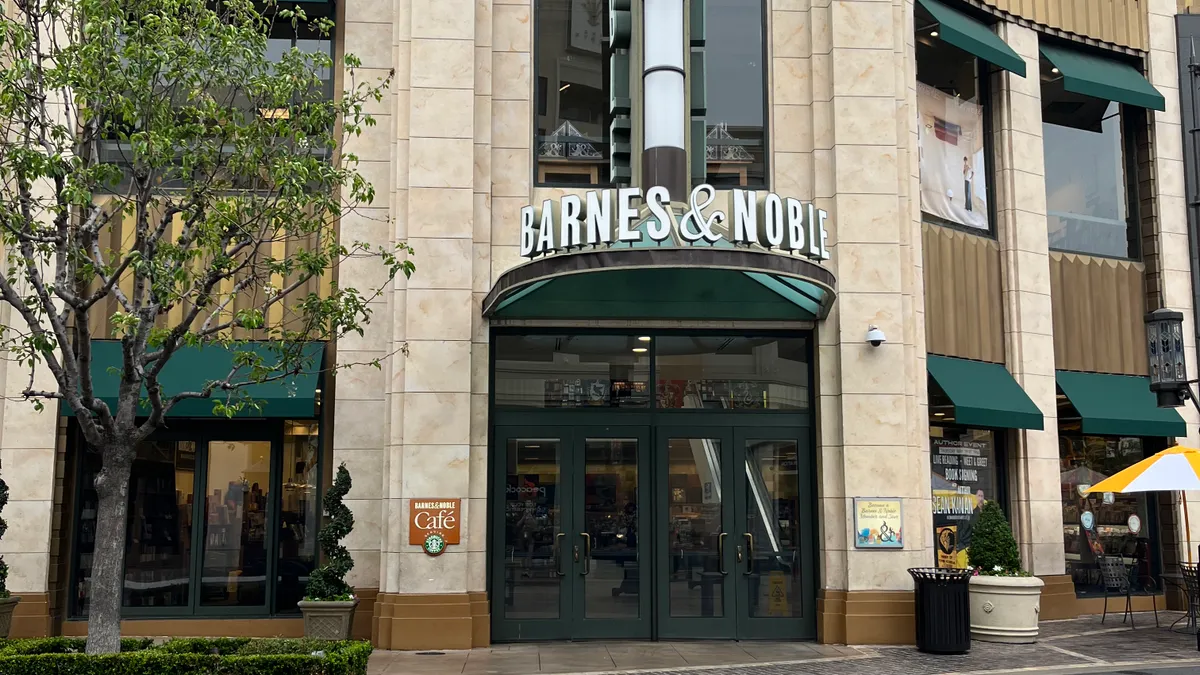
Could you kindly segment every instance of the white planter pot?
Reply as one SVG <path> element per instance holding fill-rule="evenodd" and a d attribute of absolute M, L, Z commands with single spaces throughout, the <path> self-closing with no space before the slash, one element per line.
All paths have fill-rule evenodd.
<path fill-rule="evenodd" d="M 971 639 L 987 642 L 1014 643 L 1032 643 L 1037 641 L 1039 629 L 1038 622 L 1041 592 L 1044 582 L 1036 577 L 1011 577 L 975 576 L 970 578 Z"/>

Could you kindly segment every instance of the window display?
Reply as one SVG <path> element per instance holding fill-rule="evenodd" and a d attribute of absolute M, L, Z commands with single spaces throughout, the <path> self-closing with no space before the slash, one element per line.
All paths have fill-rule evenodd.
<path fill-rule="evenodd" d="M 1094 484 L 1142 460 L 1146 455 L 1141 438 L 1094 436 L 1060 436 L 1061 485 L 1064 543 L 1067 572 L 1072 576 L 1078 596 L 1103 595 L 1103 586 L 1097 559 L 1101 555 L 1120 555 L 1127 565 L 1137 567 L 1136 578 L 1145 580 L 1153 575 L 1155 562 L 1150 554 L 1157 546 L 1152 529 L 1148 527 L 1155 498 L 1152 493 L 1121 493 L 1083 494 Z"/>
<path fill-rule="evenodd" d="M 995 432 L 988 430 L 930 426 L 930 449 L 936 566 L 944 568 L 969 568 L 968 552 L 971 544 L 971 533 L 984 502 L 998 499 L 999 480 L 996 461 Z"/>

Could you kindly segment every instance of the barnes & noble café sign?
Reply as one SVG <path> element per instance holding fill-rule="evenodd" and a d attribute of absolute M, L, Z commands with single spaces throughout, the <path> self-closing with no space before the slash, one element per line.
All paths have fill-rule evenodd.
<path fill-rule="evenodd" d="M 716 199 L 716 191 L 711 185 L 698 185 L 692 190 L 689 202 L 679 215 L 670 205 L 667 190 L 660 186 L 651 187 L 644 195 L 639 187 L 586 192 L 584 196 L 566 195 L 557 200 L 545 200 L 539 209 L 531 205 L 521 208 L 520 253 L 522 257 L 532 258 L 580 247 L 643 241 L 643 232 L 638 227 L 639 201 L 644 201 L 651 217 L 645 221 L 644 235 L 658 244 L 673 237 L 686 244 L 713 245 L 723 239 L 742 245 L 756 244 L 765 248 L 802 255 L 815 261 L 829 260 L 826 224 L 829 214 L 810 203 L 764 191 L 731 189 L 730 213 L 717 209 L 704 212 Z"/>

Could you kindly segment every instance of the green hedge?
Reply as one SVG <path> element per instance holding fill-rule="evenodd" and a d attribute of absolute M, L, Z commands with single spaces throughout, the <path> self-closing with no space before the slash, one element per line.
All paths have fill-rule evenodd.
<path fill-rule="evenodd" d="M 0 675 L 365 675 L 372 648 L 369 643 L 356 641 L 336 642 L 300 639 L 201 638 L 172 640 L 156 646 L 150 639 L 127 638 L 122 640 L 122 653 L 96 656 L 84 655 L 85 639 L 57 637 L 0 641 Z"/>

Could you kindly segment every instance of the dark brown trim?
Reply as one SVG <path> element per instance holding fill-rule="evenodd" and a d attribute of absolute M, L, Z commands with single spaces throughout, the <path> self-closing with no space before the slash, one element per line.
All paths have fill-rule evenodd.
<path fill-rule="evenodd" d="M 689 179 L 689 170 L 687 153 L 684 148 L 665 146 L 645 148 L 642 153 L 642 183 L 645 190 L 655 186 L 662 186 L 667 188 L 671 201 L 682 202 L 687 199 L 687 186 Z"/>

